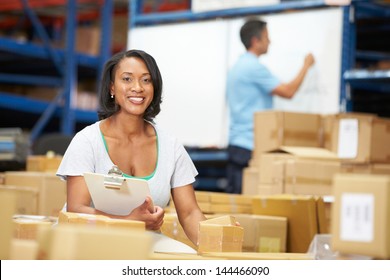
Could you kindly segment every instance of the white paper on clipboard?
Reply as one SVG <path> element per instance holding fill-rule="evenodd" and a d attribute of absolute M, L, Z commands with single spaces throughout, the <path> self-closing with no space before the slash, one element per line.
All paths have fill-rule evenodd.
<path fill-rule="evenodd" d="M 108 214 L 125 216 L 132 212 L 132 210 L 144 203 L 147 196 L 151 196 L 147 180 L 133 178 L 128 178 L 122 177 L 122 184 L 117 186 L 111 186 L 107 184 L 107 180 L 110 176 L 97 173 L 84 173 L 84 177 L 95 208 Z"/>

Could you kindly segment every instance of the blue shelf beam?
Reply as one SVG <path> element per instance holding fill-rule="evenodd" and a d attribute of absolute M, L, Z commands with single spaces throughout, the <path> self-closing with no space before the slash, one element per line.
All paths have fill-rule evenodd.
<path fill-rule="evenodd" d="M 44 47 L 35 44 L 23 42 L 18 42 L 14 40 L 0 37 L 0 50 L 29 57 L 44 59 L 51 59 Z M 83 54 L 75 54 L 76 58 L 76 61 L 79 66 L 83 66 L 93 68 L 98 67 L 100 62 L 98 58 L 94 56 Z M 60 58 L 62 64 L 66 58 L 66 54 L 64 50 L 58 49 L 52 49 Z"/>
<path fill-rule="evenodd" d="M 16 95 L 11 93 L 0 92 L 0 108 L 9 109 L 17 111 L 22 111 L 28 113 L 38 114 L 43 114 L 47 107 L 50 106 L 51 102 L 48 102 L 25 97 Z M 75 117 L 79 122 L 84 123 L 92 123 L 98 120 L 96 111 L 91 111 L 76 109 L 74 109 L 75 113 Z M 53 116 L 56 117 L 61 118 L 62 114 L 62 106 L 57 104 Z"/>
<path fill-rule="evenodd" d="M 61 66 L 61 63 L 60 58 L 56 52 L 54 52 L 54 51 L 50 44 L 50 39 L 44 27 L 41 23 L 39 19 L 31 8 L 30 8 L 27 0 L 22 0 L 23 9 L 31 21 L 34 27 L 42 41 L 44 42 L 44 46 L 49 55 L 53 62 L 56 69 L 60 75 L 63 75 L 63 70 Z"/>
<path fill-rule="evenodd" d="M 355 50 L 356 48 L 356 32 L 355 13 L 355 9 L 351 6 L 344 6 L 343 9 L 343 22 L 342 26 L 343 30 L 342 35 L 342 53 L 341 68 L 340 93 L 339 101 L 340 107 L 340 112 L 349 112 L 353 110 L 352 106 L 351 97 L 351 91 L 350 86 L 343 76 L 346 71 L 354 67 L 354 63 L 356 56 Z"/>
<path fill-rule="evenodd" d="M 61 87 L 63 83 L 61 78 L 54 77 L 50 76 L 26 75 L 20 74 L 16 74 L 0 73 L 0 83 L 16 84 L 31 85 L 42 85 L 56 87 Z"/>
<path fill-rule="evenodd" d="M 247 7 L 219 10 L 195 13 L 191 11 L 164 12 L 158 13 L 140 14 L 141 1 L 131 0 L 131 12 L 132 10 L 130 27 L 133 27 L 141 25 L 145 25 L 167 23 L 182 21 L 193 21 L 229 17 L 235 17 L 258 14 L 273 13 L 282 12 L 288 10 L 296 10 L 314 8 L 322 8 L 328 6 L 323 0 L 299 1 L 295 1 L 281 2 L 280 4 L 263 6 Z"/>

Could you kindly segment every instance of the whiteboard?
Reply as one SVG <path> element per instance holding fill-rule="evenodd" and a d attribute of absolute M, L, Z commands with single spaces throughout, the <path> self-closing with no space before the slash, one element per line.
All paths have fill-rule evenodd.
<path fill-rule="evenodd" d="M 222 21 L 186 23 L 136 28 L 129 33 L 129 48 L 143 49 L 155 58 L 160 69 L 163 79 L 163 100 L 160 113 L 155 120 L 157 125 L 171 132 L 186 146 L 205 147 L 215 146 L 220 147 L 226 145 L 226 109 L 224 97 L 227 62 L 227 24 Z"/>
<path fill-rule="evenodd" d="M 223 147 L 227 146 L 228 116 L 225 94 L 225 87 L 227 71 L 245 50 L 239 38 L 239 30 L 245 18 L 234 19 L 220 19 L 200 22 L 168 24 L 145 27 L 137 27 L 129 31 L 128 48 L 142 49 L 148 52 L 156 59 L 164 80 L 162 111 L 156 118 L 157 125 L 171 132 L 186 146 L 207 147 Z M 293 99 L 287 100 L 275 97 L 274 101 L 275 109 L 314 113 L 335 113 L 339 111 L 339 101 L 341 70 L 342 13 L 341 7 L 267 15 L 260 16 L 267 22 L 271 43 L 268 53 L 259 58 L 282 82 L 289 82 L 298 71 L 306 53 L 313 52 L 316 62 L 307 75 L 301 87 Z"/>

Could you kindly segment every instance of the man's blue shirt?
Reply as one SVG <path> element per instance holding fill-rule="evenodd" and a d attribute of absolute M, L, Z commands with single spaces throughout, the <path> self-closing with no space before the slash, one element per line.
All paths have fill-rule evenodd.
<path fill-rule="evenodd" d="M 259 61 L 258 57 L 248 51 L 245 54 L 241 55 L 237 62 L 231 69 L 228 74 L 227 81 L 227 97 L 230 113 L 229 141 L 229 145 L 233 145 L 253 150 L 254 142 L 253 124 L 254 122 L 254 113 L 258 111 L 268 110 L 273 108 L 273 99 L 271 93 L 281 82 L 263 65 Z"/>

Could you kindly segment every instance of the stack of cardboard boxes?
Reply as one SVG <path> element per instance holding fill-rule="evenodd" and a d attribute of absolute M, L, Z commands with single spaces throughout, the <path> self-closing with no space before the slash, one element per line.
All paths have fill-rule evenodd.
<path fill-rule="evenodd" d="M 253 213 L 288 217 L 289 226 L 288 231 L 287 252 L 301 252 L 307 249 L 311 239 L 318 233 L 332 233 L 336 235 L 335 250 L 340 249 L 340 228 L 348 228 L 340 217 L 343 200 L 339 198 L 347 190 L 360 193 L 372 193 L 371 187 L 377 181 L 376 174 L 390 174 L 390 120 L 382 118 L 369 114 L 360 114 L 352 113 L 325 115 L 272 111 L 255 113 L 255 148 L 249 167 L 245 169 L 243 181 L 243 193 L 253 195 Z M 359 189 L 354 187 L 355 173 L 366 184 Z M 352 250 L 345 250 L 342 246 L 340 252 L 351 253 L 366 253 L 370 256 L 380 257 L 366 251 Z M 302 202 L 312 205 L 303 211 L 294 208 Z M 389 218 L 389 214 L 384 210 L 379 211 L 376 204 L 376 214 Z M 382 194 L 386 197 L 386 183 L 381 182 Z M 335 181 L 337 174 L 343 174 L 346 179 Z M 388 249 L 388 238 L 379 243 Z M 295 229 L 303 230 L 306 227 L 305 232 L 296 233 Z M 379 242 L 380 238 L 374 238 L 370 241 Z M 385 252 L 380 256 L 388 258 Z"/>

